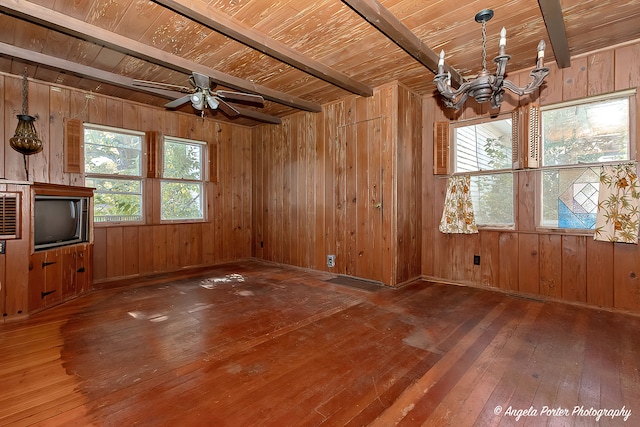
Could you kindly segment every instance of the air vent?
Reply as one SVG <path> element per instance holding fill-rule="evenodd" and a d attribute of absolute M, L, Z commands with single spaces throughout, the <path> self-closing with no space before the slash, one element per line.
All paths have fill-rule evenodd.
<path fill-rule="evenodd" d="M 19 238 L 19 193 L 5 193 L 0 195 L 0 239 L 14 239 Z"/>

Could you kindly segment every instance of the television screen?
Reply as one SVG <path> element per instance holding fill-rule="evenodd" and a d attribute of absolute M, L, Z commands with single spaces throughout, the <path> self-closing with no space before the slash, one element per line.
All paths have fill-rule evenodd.
<path fill-rule="evenodd" d="M 34 214 L 34 245 L 35 249 L 40 249 L 83 241 L 83 215 L 84 217 L 82 198 L 75 198 L 53 197 L 42 196 L 35 199 Z"/>

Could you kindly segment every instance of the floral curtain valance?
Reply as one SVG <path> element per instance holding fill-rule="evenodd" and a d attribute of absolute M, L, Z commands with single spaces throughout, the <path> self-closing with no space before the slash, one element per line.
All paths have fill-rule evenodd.
<path fill-rule="evenodd" d="M 640 188 L 637 175 L 637 168 L 635 163 L 614 165 L 606 165 L 602 167 L 600 177 L 598 207 L 596 219 L 594 239 L 604 241 L 630 243 L 637 244 L 638 238 L 638 228 L 640 217 L 639 213 L 640 199 Z"/>
<path fill-rule="evenodd" d="M 470 192 L 470 175 L 464 176 L 451 176 L 448 181 L 448 185 L 442 218 L 438 229 L 443 233 L 452 233 L 471 234 L 478 233 L 474 213 Z"/>

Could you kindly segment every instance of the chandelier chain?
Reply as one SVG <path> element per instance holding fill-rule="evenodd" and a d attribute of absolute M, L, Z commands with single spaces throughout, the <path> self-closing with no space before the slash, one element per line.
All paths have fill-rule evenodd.
<path fill-rule="evenodd" d="M 23 74 L 22 95 L 22 114 L 27 115 L 28 113 L 28 85 L 27 74 L 27 70 L 26 67 Z"/>
<path fill-rule="evenodd" d="M 483 70 L 487 70 L 486 59 L 486 20 L 483 20 L 482 23 L 482 64 Z"/>

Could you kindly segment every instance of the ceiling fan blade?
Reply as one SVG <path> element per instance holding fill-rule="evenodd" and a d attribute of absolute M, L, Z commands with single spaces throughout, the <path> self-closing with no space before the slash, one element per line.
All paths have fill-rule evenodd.
<path fill-rule="evenodd" d="M 190 101 L 191 99 L 191 95 L 186 95 L 184 96 L 179 98 L 166 104 L 165 103 L 165 108 L 173 109 L 178 107 Z"/>
<path fill-rule="evenodd" d="M 139 86 L 155 88 L 160 88 L 173 90 L 178 91 L 184 93 L 192 93 L 193 89 L 183 86 L 176 85 L 167 83 L 156 82 L 141 80 L 134 79 L 133 82 L 134 85 Z"/>
<path fill-rule="evenodd" d="M 247 102 L 255 104 L 262 106 L 264 105 L 264 99 L 262 96 L 258 95 L 236 92 L 220 90 L 215 93 L 220 97 L 229 100 L 236 101 Z"/>
<path fill-rule="evenodd" d="M 239 115 L 241 113 L 234 107 L 227 103 L 223 100 L 219 98 L 217 98 L 219 102 L 218 108 L 223 111 L 226 115 L 231 116 L 231 117 Z"/>

